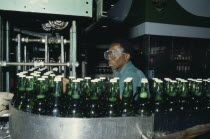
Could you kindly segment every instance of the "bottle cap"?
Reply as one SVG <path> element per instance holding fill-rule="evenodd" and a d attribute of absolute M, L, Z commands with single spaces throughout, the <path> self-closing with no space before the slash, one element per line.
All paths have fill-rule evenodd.
<path fill-rule="evenodd" d="M 42 81 L 46 79 L 44 78 L 38 78 L 38 80 Z"/>
<path fill-rule="evenodd" d="M 30 79 L 34 78 L 32 77 L 34 76 L 28 76 L 25 78 Z"/>
<path fill-rule="evenodd" d="M 23 75 L 23 73 L 18 73 L 15 75 L 20 76 L 18 75 Z"/>
<path fill-rule="evenodd" d="M 91 79 L 91 77 L 85 77 L 86 81 L 87 80 Z"/>
<path fill-rule="evenodd" d="M 51 74 L 48 76 L 55 77 L 55 74 Z"/>
<path fill-rule="evenodd" d="M 65 76 L 61 75 L 57 75 L 56 77 L 63 78 Z"/>
<path fill-rule="evenodd" d="M 93 83 L 99 82 L 96 80 L 91 80 L 92 84 Z"/>
<path fill-rule="evenodd" d="M 62 79 L 58 77 L 55 77 L 54 80 L 56 82 L 62 81 Z"/>
<path fill-rule="evenodd" d="M 74 83 L 79 83 L 81 81 L 77 80 L 73 80 Z"/>
<path fill-rule="evenodd" d="M 107 78 L 103 77 L 98 78 L 104 80 Z"/>
<path fill-rule="evenodd" d="M 18 77 L 26 77 L 26 75 L 21 75 Z"/>
<path fill-rule="evenodd" d="M 70 76 L 69 79 L 75 79 L 75 77 L 74 76 Z"/>
<path fill-rule="evenodd" d="M 158 83 L 163 83 L 163 81 L 158 79 L 158 80 L 155 81 Z"/>
<path fill-rule="evenodd" d="M 121 78 L 117 77 L 115 77 L 113 78 L 119 80 Z"/>
<path fill-rule="evenodd" d="M 110 82 L 113 83 L 117 83 L 117 80 L 115 79 L 111 79 Z"/>
<path fill-rule="evenodd" d="M 42 76 L 42 78 L 48 78 L 48 76 Z"/>
<path fill-rule="evenodd" d="M 41 76 L 38 74 L 33 75 L 36 77 L 37 77 Z"/>

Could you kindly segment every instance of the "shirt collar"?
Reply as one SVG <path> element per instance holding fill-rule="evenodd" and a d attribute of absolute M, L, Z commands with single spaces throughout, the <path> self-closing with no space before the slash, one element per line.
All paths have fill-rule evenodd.
<path fill-rule="evenodd" d="M 128 68 L 128 67 L 132 66 L 132 62 L 130 60 L 121 70 L 120 72 L 116 71 L 115 75 L 119 76 L 120 75 L 124 75 L 126 71 Z"/>

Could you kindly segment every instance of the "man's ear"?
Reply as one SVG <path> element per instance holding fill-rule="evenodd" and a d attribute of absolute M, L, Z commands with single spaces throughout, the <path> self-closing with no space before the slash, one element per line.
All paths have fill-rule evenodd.
<path fill-rule="evenodd" d="M 130 54 L 125 54 L 125 58 L 127 61 L 130 60 Z"/>

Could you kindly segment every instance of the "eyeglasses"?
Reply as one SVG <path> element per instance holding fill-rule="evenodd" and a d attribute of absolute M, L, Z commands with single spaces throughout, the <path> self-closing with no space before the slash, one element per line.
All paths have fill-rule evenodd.
<path fill-rule="evenodd" d="M 120 49 L 122 50 L 108 50 L 104 52 L 104 57 L 106 60 L 111 59 L 118 59 L 122 54 L 126 54 L 127 53 L 123 53 L 123 50 L 125 49 Z"/>

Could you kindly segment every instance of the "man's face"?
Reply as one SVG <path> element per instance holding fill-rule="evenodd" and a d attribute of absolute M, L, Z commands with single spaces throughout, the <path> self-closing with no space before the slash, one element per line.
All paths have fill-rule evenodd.
<path fill-rule="evenodd" d="M 119 57 L 115 58 L 111 57 L 108 58 L 108 62 L 109 66 L 113 69 L 118 70 L 118 72 L 121 71 L 121 70 L 123 67 L 128 61 L 130 57 L 130 55 L 128 54 L 122 53 L 121 53 Z M 119 43 L 114 43 L 110 45 L 109 50 L 112 50 L 110 51 L 114 50 L 122 52 L 123 48 L 121 47 Z M 128 56 L 129 55 L 129 58 Z"/>

